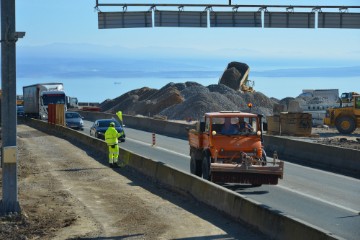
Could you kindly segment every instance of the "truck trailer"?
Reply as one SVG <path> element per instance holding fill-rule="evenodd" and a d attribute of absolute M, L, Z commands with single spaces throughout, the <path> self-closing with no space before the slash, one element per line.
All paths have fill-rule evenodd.
<path fill-rule="evenodd" d="M 48 119 L 48 104 L 64 104 L 65 110 L 66 112 L 66 96 L 63 85 L 62 83 L 39 83 L 41 84 L 36 84 L 23 87 L 24 111 L 25 117 L 30 117 L 42 119 Z"/>

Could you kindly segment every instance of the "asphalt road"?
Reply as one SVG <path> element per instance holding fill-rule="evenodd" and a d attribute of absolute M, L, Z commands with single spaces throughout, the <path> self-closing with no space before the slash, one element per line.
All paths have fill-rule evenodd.
<path fill-rule="evenodd" d="M 284 179 L 280 181 L 278 185 L 264 185 L 256 188 L 244 185 L 230 184 L 223 186 L 250 198 L 264 205 L 264 206 L 294 217 L 323 229 L 326 231 L 347 239 L 358 239 L 360 235 L 360 180 L 307 167 L 287 162 L 280 155 L 280 159 L 285 161 L 284 174 Z M 156 135 L 156 144 L 152 147 L 152 134 L 147 132 L 127 128 L 125 129 L 127 138 L 125 143 L 121 143 L 120 147 L 129 150 L 157 161 L 163 162 L 173 167 L 189 172 L 189 145 L 187 141 L 179 139 Z M 85 126 L 84 133 L 88 134 L 90 122 L 85 121 Z"/>

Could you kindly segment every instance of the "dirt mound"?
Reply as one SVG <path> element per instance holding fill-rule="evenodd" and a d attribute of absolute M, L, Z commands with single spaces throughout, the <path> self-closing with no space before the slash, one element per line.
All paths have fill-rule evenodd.
<path fill-rule="evenodd" d="M 162 115 L 172 120 L 199 119 L 206 112 L 226 110 L 231 111 L 243 111 L 248 112 L 251 110 L 246 106 L 250 101 L 253 105 L 251 112 L 262 114 L 266 116 L 272 115 L 274 100 L 269 98 L 260 92 L 248 93 L 243 93 L 235 90 L 223 84 L 212 84 L 206 87 L 200 84 L 195 82 L 175 83 L 171 82 L 158 90 L 145 87 L 128 92 L 112 100 L 106 100 L 101 105 L 102 111 L 114 113 L 121 110 L 123 113 L 133 115 L 143 115 L 147 116 Z"/>
<path fill-rule="evenodd" d="M 110 99 L 106 100 L 100 104 L 100 108 L 104 111 L 110 111 L 113 109 L 125 109 L 133 105 L 133 103 L 141 101 L 148 98 L 150 96 L 157 92 L 159 90 L 148 88 L 149 87 L 144 87 L 142 88 L 133 90 L 126 93 L 114 99 L 110 100 Z"/>

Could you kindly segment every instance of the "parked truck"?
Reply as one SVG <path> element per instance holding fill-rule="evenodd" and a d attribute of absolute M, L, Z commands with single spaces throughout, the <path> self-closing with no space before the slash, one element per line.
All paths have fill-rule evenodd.
<path fill-rule="evenodd" d="M 240 112 L 223 112 L 216 112 L 206 113 L 203 119 L 197 123 L 196 129 L 189 130 L 190 158 L 190 172 L 198 176 L 216 183 L 239 183 L 250 184 L 254 186 L 259 186 L 263 184 L 277 184 L 279 178 L 282 179 L 284 166 L 283 162 L 278 160 L 276 154 L 271 162 L 267 161 L 266 153 L 263 147 L 262 122 L 262 115 Z M 228 121 L 232 126 L 232 131 L 228 132 L 222 131 Z M 241 125 L 245 126 L 242 130 Z"/>
<path fill-rule="evenodd" d="M 43 83 L 39 84 L 36 84 L 23 87 L 24 111 L 25 116 L 37 118 L 42 119 L 48 119 L 48 104 L 64 104 L 65 110 L 66 112 L 66 97 L 63 85 L 62 83 Z"/>
<path fill-rule="evenodd" d="M 78 99 L 75 97 L 66 96 L 66 105 L 68 109 L 78 109 L 79 107 L 78 103 Z"/>
<path fill-rule="evenodd" d="M 356 95 L 360 95 L 359 93 L 355 92 L 344 92 L 344 94 L 343 92 L 339 98 L 340 107 L 349 107 L 353 106 L 353 97 Z"/>
<path fill-rule="evenodd" d="M 351 94 L 351 104 L 345 106 L 343 105 L 339 107 L 331 108 L 327 109 L 326 114 L 324 120 L 324 124 L 331 127 L 335 126 L 340 133 L 345 134 L 350 134 L 354 132 L 356 128 L 360 128 L 360 95 Z"/>

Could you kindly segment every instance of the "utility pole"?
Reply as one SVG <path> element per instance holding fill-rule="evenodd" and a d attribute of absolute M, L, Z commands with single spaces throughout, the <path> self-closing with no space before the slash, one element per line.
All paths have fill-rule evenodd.
<path fill-rule="evenodd" d="M 17 171 L 17 156 L 16 133 L 17 118 L 16 109 L 16 42 L 18 38 L 24 36 L 24 33 L 15 33 L 15 0 L 1 0 L 1 66 L 1 79 L 2 97 L 1 106 L 2 138 L 2 146 L 1 150 L 2 156 L 2 199 L 0 203 L 0 214 L 7 214 L 13 212 L 20 212 L 20 208 L 18 200 Z"/>

